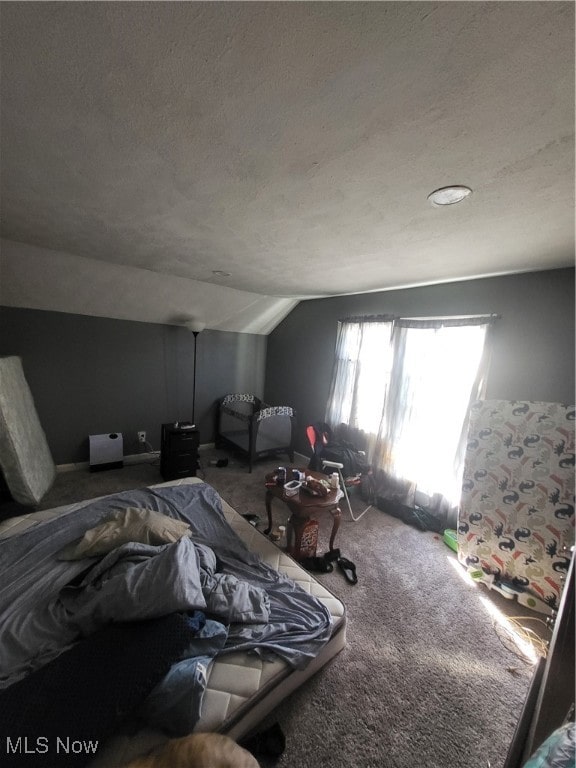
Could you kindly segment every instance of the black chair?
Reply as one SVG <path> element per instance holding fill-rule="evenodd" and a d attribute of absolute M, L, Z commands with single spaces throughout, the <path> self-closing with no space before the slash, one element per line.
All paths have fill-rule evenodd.
<path fill-rule="evenodd" d="M 339 484 L 347 504 L 350 515 L 353 521 L 358 521 L 373 505 L 372 493 L 369 493 L 370 504 L 356 517 L 353 513 L 347 489 L 362 485 L 372 488 L 372 473 L 371 468 L 367 462 L 365 452 L 357 449 L 347 442 L 336 440 L 330 426 L 324 422 L 318 422 L 307 427 L 306 432 L 312 453 L 308 467 L 312 470 L 322 472 L 328 475 L 336 471 L 339 477 Z"/>

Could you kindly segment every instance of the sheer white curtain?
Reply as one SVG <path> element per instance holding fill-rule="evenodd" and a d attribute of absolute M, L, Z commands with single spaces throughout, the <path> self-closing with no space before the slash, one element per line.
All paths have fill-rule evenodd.
<path fill-rule="evenodd" d="M 471 402 L 482 396 L 488 361 L 487 331 L 493 321 L 492 317 L 456 318 L 441 318 L 430 320 L 379 317 L 352 319 L 340 322 L 331 390 L 325 419 L 333 428 L 342 422 L 365 433 L 370 460 L 374 467 L 411 490 L 400 493 L 404 499 L 409 499 L 416 489 L 428 495 L 439 494 L 454 506 L 459 501 L 468 408 Z"/>
<path fill-rule="evenodd" d="M 430 496 L 440 493 L 452 505 L 459 503 L 468 410 L 471 402 L 482 397 L 488 362 L 486 335 L 489 325 L 485 318 L 462 320 L 425 321 L 399 319 L 394 329 L 394 364 L 389 385 L 390 395 L 386 402 L 375 454 L 376 463 L 394 478 L 411 482 L 420 491 Z"/>
<path fill-rule="evenodd" d="M 393 325 L 393 319 L 387 316 L 376 316 L 367 318 L 356 319 L 352 318 L 339 323 L 330 393 L 325 418 L 327 423 L 334 427 L 342 423 L 363 431 L 368 435 L 376 435 L 379 429 L 390 379 L 393 358 L 391 340 Z"/>

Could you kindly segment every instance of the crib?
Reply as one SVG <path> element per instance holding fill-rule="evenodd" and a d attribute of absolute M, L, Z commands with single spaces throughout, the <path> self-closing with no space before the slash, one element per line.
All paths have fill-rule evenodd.
<path fill-rule="evenodd" d="M 259 458 L 276 453 L 284 453 L 288 455 L 290 462 L 294 463 L 295 411 L 291 406 L 270 406 L 251 394 L 228 394 L 219 401 L 216 447 L 227 447 L 240 451 L 248 457 L 249 472 L 252 472 L 254 462 Z"/>

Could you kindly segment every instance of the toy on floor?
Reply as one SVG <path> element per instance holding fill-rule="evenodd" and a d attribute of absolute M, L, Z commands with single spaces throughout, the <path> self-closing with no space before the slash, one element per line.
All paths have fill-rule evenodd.
<path fill-rule="evenodd" d="M 443 534 L 443 540 L 445 544 L 457 553 L 458 551 L 457 535 L 457 531 L 452 529 L 446 529 Z"/>

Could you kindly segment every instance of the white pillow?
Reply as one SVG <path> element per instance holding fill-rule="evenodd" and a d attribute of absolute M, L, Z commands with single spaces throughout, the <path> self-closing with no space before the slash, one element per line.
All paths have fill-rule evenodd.
<path fill-rule="evenodd" d="M 76 560 L 88 557 L 101 556 L 107 554 L 120 545 L 130 542 L 136 542 L 153 545 L 158 545 L 175 542 L 191 533 L 188 524 L 152 510 L 129 507 L 103 523 L 86 531 L 82 539 L 71 544 L 64 548 L 58 556 L 58 560 Z"/>

